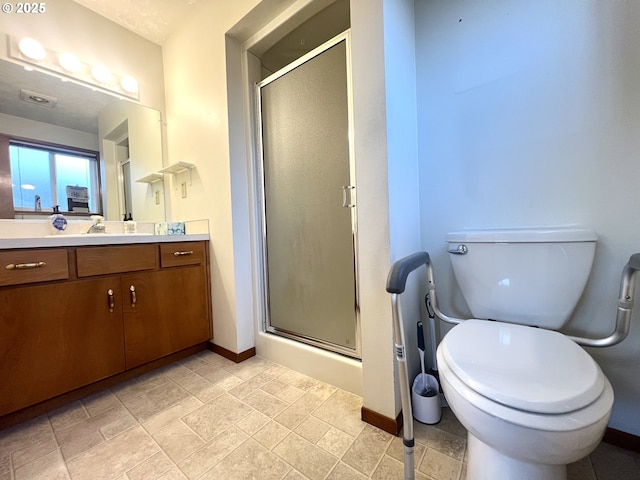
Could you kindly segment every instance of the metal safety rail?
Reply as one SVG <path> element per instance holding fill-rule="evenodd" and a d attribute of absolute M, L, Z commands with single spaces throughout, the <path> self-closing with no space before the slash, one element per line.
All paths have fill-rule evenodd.
<path fill-rule="evenodd" d="M 443 321 L 454 324 L 464 321 L 464 319 L 448 316 L 440 311 L 435 294 L 435 285 L 430 257 L 427 252 L 420 251 L 396 261 L 392 266 L 388 276 L 386 289 L 391 295 L 392 305 L 395 359 L 398 370 L 403 421 L 403 442 L 405 451 L 404 460 L 404 480 L 414 480 L 414 450 L 413 415 L 407 365 L 405 340 L 400 302 L 400 295 L 405 291 L 407 278 L 414 271 L 424 265 L 427 273 L 427 300 L 429 305 L 434 311 L 436 316 Z M 640 253 L 632 254 L 623 270 L 618 301 L 615 329 L 613 333 L 603 338 L 591 338 L 567 336 L 578 344 L 591 347 L 604 347 L 616 345 L 626 338 L 629 333 L 634 302 L 635 280 L 637 272 L 640 271 Z M 467 254 L 466 248 L 448 252 L 454 254 Z"/>
<path fill-rule="evenodd" d="M 386 290 L 391 294 L 392 302 L 395 355 L 399 378 L 401 402 L 403 417 L 403 441 L 405 453 L 404 458 L 404 480 L 414 480 L 414 449 L 413 416 L 407 367 L 406 350 L 399 295 L 405 291 L 407 278 L 409 274 L 423 265 L 430 265 L 430 259 L 427 252 L 417 252 L 394 263 L 388 275 Z"/>

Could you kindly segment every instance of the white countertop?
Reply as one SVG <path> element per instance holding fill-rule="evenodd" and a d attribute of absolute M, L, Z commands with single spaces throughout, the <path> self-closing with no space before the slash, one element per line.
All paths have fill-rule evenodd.
<path fill-rule="evenodd" d="M 45 237 L 13 238 L 0 238 L 0 249 L 32 248 L 86 246 L 107 245 L 136 244 L 166 242 L 182 242 L 210 240 L 209 234 L 164 235 L 142 234 L 97 234 L 65 235 Z"/>

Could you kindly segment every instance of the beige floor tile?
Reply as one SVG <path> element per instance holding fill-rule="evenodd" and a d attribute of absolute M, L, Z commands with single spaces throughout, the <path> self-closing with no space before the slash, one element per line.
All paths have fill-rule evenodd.
<path fill-rule="evenodd" d="M 640 473 L 638 466 L 632 453 L 607 444 L 601 443 L 590 456 L 594 471 L 598 480 L 635 480 L 640 479 Z"/>
<path fill-rule="evenodd" d="M 108 410 L 63 429 L 59 430 L 56 435 L 64 457 L 67 461 L 81 453 L 92 448 L 108 439 L 113 437 L 136 424 L 135 420 L 123 406 L 118 403 L 117 407 Z M 106 436 L 103 431 L 108 434 Z"/>
<path fill-rule="evenodd" d="M 324 449 L 338 458 L 342 458 L 354 442 L 355 438 L 347 433 L 337 429 L 334 427 L 330 427 L 327 431 L 316 443 L 316 445 Z"/>
<path fill-rule="evenodd" d="M 256 433 L 270 421 L 269 417 L 263 414 L 258 411 L 252 411 L 251 413 L 236 423 L 236 426 L 250 436 L 252 436 Z"/>
<path fill-rule="evenodd" d="M 159 451 L 158 444 L 139 426 L 128 430 L 108 441 L 81 454 L 66 463 L 73 480 L 106 480 L 123 474 Z"/>
<path fill-rule="evenodd" d="M 338 459 L 324 450 L 312 444 L 295 433 L 291 433 L 273 449 L 273 452 L 311 480 L 323 480 L 333 468 L 338 461 Z"/>
<path fill-rule="evenodd" d="M 15 470 L 15 480 L 69 480 L 70 478 L 63 458 L 59 450 L 55 450 L 41 457 L 20 467 Z"/>
<path fill-rule="evenodd" d="M 219 435 L 178 464 L 181 471 L 190 479 L 196 479 L 213 467 L 224 458 L 249 438 L 246 434 L 235 427 L 231 427 Z"/>
<path fill-rule="evenodd" d="M 244 402 L 265 415 L 272 418 L 281 413 L 284 409 L 288 407 L 287 403 L 273 396 L 262 390 L 258 389 L 253 391 L 243 398 Z"/>
<path fill-rule="evenodd" d="M 137 419 L 142 422 L 161 412 L 171 406 L 176 404 L 190 396 L 188 392 L 179 386 L 172 382 L 168 382 L 144 391 L 142 394 L 131 398 L 122 399 L 123 404 L 131 413 Z"/>
<path fill-rule="evenodd" d="M 310 442 L 316 444 L 327 432 L 332 427 L 326 423 L 313 416 L 307 416 L 294 430 L 296 433 Z"/>
<path fill-rule="evenodd" d="M 290 387 L 289 385 L 281 381 L 276 378 L 276 379 L 271 380 L 260 387 L 264 391 L 272 395 L 277 396 L 277 394 Z"/>
<path fill-rule="evenodd" d="M 148 433 L 152 434 L 156 432 L 173 421 L 186 415 L 192 412 L 203 405 L 203 402 L 191 396 L 190 396 L 143 422 L 142 425 Z"/>
<path fill-rule="evenodd" d="M 240 399 L 242 399 L 260 388 L 271 381 L 272 377 L 268 376 L 265 374 L 259 374 L 252 377 L 235 387 L 229 390 L 228 393 Z"/>
<path fill-rule="evenodd" d="M 10 455 L 8 454 L 4 454 L 6 455 L 0 455 L 0 478 L 2 477 L 1 476 L 6 474 L 10 474 L 12 468 L 11 465 Z"/>
<path fill-rule="evenodd" d="M 342 462 L 339 462 L 327 477 L 326 480 L 366 480 L 368 477 L 365 476 L 351 467 Z M 403 478 L 401 477 L 386 477 L 387 479 L 396 478 Z"/>
<path fill-rule="evenodd" d="M 199 369 L 197 373 L 212 383 L 227 391 L 231 390 L 244 382 L 242 379 L 234 375 L 218 365 L 207 364 L 206 367 Z"/>
<path fill-rule="evenodd" d="M 461 470 L 462 462 L 454 459 L 429 447 L 424 455 L 422 460 L 418 466 L 418 470 L 434 480 L 458 480 Z"/>
<path fill-rule="evenodd" d="M 405 449 L 402 437 L 394 437 L 386 452 L 387 455 L 401 462 L 404 462 L 405 454 Z M 414 465 L 417 467 L 419 465 L 426 450 L 426 447 L 416 442 L 414 445 Z"/>
<path fill-rule="evenodd" d="M 276 397 L 288 404 L 293 403 L 305 395 L 305 391 L 295 387 L 291 386 L 286 386 L 288 387 L 274 395 L 277 396 Z"/>
<path fill-rule="evenodd" d="M 367 475 L 371 475 L 386 451 L 393 438 L 393 436 L 374 427 L 367 425 L 354 441 L 349 449 L 342 458 L 343 462 L 353 467 L 358 471 Z"/>
<path fill-rule="evenodd" d="M 204 377 L 197 376 L 198 378 L 191 382 L 182 385 L 184 389 L 204 403 L 206 403 L 223 394 L 225 390 L 203 378 Z"/>
<path fill-rule="evenodd" d="M 123 405 L 112 391 L 107 389 L 81 400 L 85 408 L 90 416 L 95 416 L 105 411 Z"/>
<path fill-rule="evenodd" d="M 82 402 L 77 401 L 63 407 L 48 413 L 49 418 L 54 432 L 68 427 L 88 418 L 90 417 Z"/>
<path fill-rule="evenodd" d="M 302 397 L 294 402 L 274 418 L 279 422 L 288 428 L 293 429 L 322 404 L 323 400 L 315 395 L 307 393 Z"/>
<path fill-rule="evenodd" d="M 271 452 L 252 439 L 249 439 L 237 448 L 203 475 L 199 480 L 245 480 L 249 479 L 272 480 L 280 480 L 292 468 Z"/>
<path fill-rule="evenodd" d="M 287 370 L 278 377 L 279 380 L 290 385 L 305 391 L 307 391 L 318 383 L 318 380 L 314 379 L 311 377 L 302 374 L 293 370 Z"/>
<path fill-rule="evenodd" d="M 339 390 L 335 387 L 330 385 L 323 382 L 319 382 L 314 385 L 308 388 L 307 392 L 315 395 L 323 400 L 325 400 L 332 396 L 336 392 Z"/>
<path fill-rule="evenodd" d="M 202 406 L 183 417 L 183 421 L 193 430 L 206 441 L 209 441 L 251 413 L 251 407 L 233 397 L 225 393 L 211 402 Z"/>
<path fill-rule="evenodd" d="M 318 409 L 313 412 L 313 415 L 335 427 L 342 430 L 355 437 L 360 434 L 365 424 L 361 419 L 362 398 L 345 391 L 337 390 L 334 394 L 329 397 Z"/>
<path fill-rule="evenodd" d="M 166 472 L 157 479 L 158 480 L 187 480 L 187 477 L 180 471 L 178 467 L 175 466 Z"/>
<path fill-rule="evenodd" d="M 275 378 L 275 374 L 269 372 L 269 367 L 273 366 L 273 363 L 265 359 L 256 356 L 237 364 L 228 365 L 223 367 L 228 371 L 234 375 L 246 381 L 256 376 L 260 375 L 264 376 L 269 380 Z"/>
<path fill-rule="evenodd" d="M 416 441 L 428 447 L 438 451 L 457 460 L 463 461 L 466 448 L 466 438 L 455 435 L 440 429 L 436 427 L 414 422 L 414 437 Z"/>
<path fill-rule="evenodd" d="M 283 479 L 284 480 L 308 480 L 308 477 L 305 476 L 296 470 L 292 468 Z"/>
<path fill-rule="evenodd" d="M 126 473 L 128 480 L 154 480 L 156 479 L 169 470 L 174 467 L 174 464 L 168 456 L 163 451 L 159 451 L 136 466 L 127 472 Z"/>
<path fill-rule="evenodd" d="M 568 465 L 567 468 L 567 480 L 597 480 L 589 456 L 579 461 Z M 640 474 L 640 470 L 638 473 Z"/>
<path fill-rule="evenodd" d="M 4 430 L 0 435 L 0 457 L 11 455 L 14 469 L 29 462 L 56 449 L 57 445 L 49 419 L 47 415 L 42 415 L 34 419 Z"/>
<path fill-rule="evenodd" d="M 176 420 L 152 435 L 154 439 L 163 450 L 171 459 L 175 463 L 179 462 L 194 452 L 206 442 L 184 423 L 180 420 Z"/>
<path fill-rule="evenodd" d="M 440 422 L 433 427 L 435 427 L 466 439 L 467 433 L 466 429 L 459 421 L 451 410 L 450 408 L 442 408 L 442 417 Z M 418 422 L 414 421 L 414 428 Z"/>
<path fill-rule="evenodd" d="M 380 462 L 371 476 L 371 479 L 375 480 L 404 479 L 404 463 L 397 460 L 385 454 Z M 427 476 L 420 472 L 414 469 L 414 476 L 415 480 L 430 480 Z"/>
<path fill-rule="evenodd" d="M 290 430 L 275 421 L 269 421 L 266 425 L 253 435 L 254 439 L 270 450 L 272 449 L 290 433 Z"/>

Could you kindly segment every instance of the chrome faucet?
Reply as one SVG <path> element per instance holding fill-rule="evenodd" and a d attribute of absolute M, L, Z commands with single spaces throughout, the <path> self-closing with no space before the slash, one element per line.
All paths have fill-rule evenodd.
<path fill-rule="evenodd" d="M 97 234 L 101 233 L 102 234 L 106 233 L 106 227 L 103 222 L 105 217 L 98 215 L 92 215 L 91 218 L 93 223 L 88 229 L 86 233 L 89 234 Z"/>

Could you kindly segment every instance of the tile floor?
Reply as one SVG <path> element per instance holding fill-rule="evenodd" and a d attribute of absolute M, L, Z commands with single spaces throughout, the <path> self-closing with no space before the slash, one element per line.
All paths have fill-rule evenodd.
<path fill-rule="evenodd" d="M 360 421 L 361 398 L 257 357 L 235 364 L 211 352 L 205 351 L 0 433 L 0 480 L 175 480 L 179 479 L 262 480 L 314 480 L 403 479 L 403 447 L 400 439 Z M 465 430 L 446 408 L 443 420 L 436 426 L 415 425 L 416 448 L 415 452 L 416 480 L 457 480 L 465 477 Z M 617 480 L 640 479 L 640 455 L 603 444 L 589 457 L 569 467 L 569 480 Z"/>

